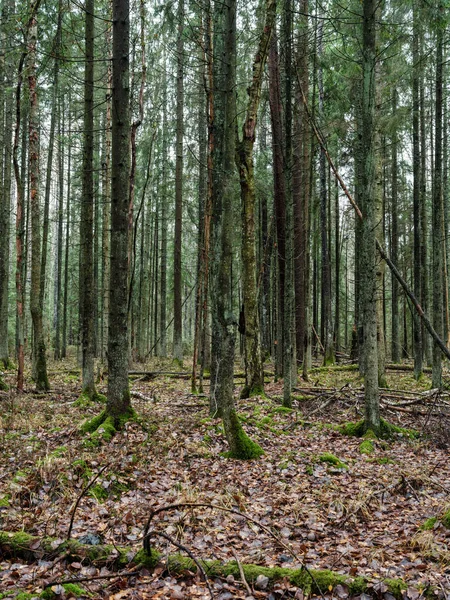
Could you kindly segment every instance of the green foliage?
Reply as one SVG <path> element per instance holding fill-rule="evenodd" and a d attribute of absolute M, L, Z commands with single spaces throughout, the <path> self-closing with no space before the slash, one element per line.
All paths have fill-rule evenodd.
<path fill-rule="evenodd" d="M 9 507 L 11 498 L 9 494 L 4 494 L 0 500 L 0 507 Z"/>

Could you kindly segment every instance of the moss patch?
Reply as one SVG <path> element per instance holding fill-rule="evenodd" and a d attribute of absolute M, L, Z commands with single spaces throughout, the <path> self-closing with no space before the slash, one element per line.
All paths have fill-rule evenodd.
<path fill-rule="evenodd" d="M 331 453 L 327 452 L 324 453 L 318 456 L 318 460 L 321 462 L 329 464 L 337 468 L 342 469 L 348 469 L 348 466 L 342 461 L 337 457 Z"/>
<path fill-rule="evenodd" d="M 367 426 L 364 420 L 359 421 L 355 423 L 351 422 L 344 423 L 337 428 L 343 435 L 358 437 L 365 437 L 369 439 L 375 439 L 379 438 L 384 439 L 389 439 L 401 436 L 413 439 L 417 438 L 419 435 L 418 431 L 399 427 L 384 420 L 385 419 L 380 419 L 380 429 L 378 434 L 367 428 Z"/>
<path fill-rule="evenodd" d="M 230 452 L 224 453 L 224 457 L 242 460 L 249 460 L 258 458 L 264 454 L 263 449 L 256 443 L 252 441 L 243 429 L 236 411 L 232 411 L 226 424 L 224 420 L 225 431 L 230 447 Z"/>
<path fill-rule="evenodd" d="M 420 527 L 420 530 L 424 531 L 428 531 L 433 529 L 437 521 L 437 518 L 435 517 L 430 517 L 432 518 L 428 518 Z"/>
<path fill-rule="evenodd" d="M 450 510 L 446 511 L 448 512 L 445 512 L 441 519 L 442 524 L 448 529 L 450 529 Z"/>
<path fill-rule="evenodd" d="M 371 440 L 367 439 L 360 443 L 359 450 L 361 454 L 371 455 L 374 451 L 374 446 Z"/>

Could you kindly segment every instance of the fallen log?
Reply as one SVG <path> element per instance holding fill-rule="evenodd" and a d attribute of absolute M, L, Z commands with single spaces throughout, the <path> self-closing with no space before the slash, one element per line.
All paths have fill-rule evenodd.
<path fill-rule="evenodd" d="M 64 554 L 71 560 L 75 557 L 83 560 L 84 564 L 107 565 L 111 569 L 119 569 L 133 566 L 152 569 L 158 564 L 163 564 L 171 575 L 197 572 L 198 568 L 196 562 L 200 563 L 208 577 L 226 577 L 231 575 L 238 580 L 242 570 L 248 582 L 254 583 L 260 575 L 268 578 L 270 584 L 285 579 L 308 595 L 312 593 L 322 595 L 331 591 L 339 585 L 347 587 L 351 595 L 363 593 L 373 588 L 373 583 L 362 577 L 353 577 L 327 570 L 318 570 L 301 568 L 268 567 L 252 564 L 240 564 L 235 560 L 225 563 L 215 560 L 197 560 L 178 554 L 164 556 L 154 549 L 148 554 L 142 549 L 137 552 L 135 548 L 104 545 L 94 546 L 83 544 L 73 539 L 61 543 L 57 540 L 47 537 L 41 538 L 22 532 L 13 532 L 0 531 L 0 554 L 5 558 L 20 558 L 28 562 L 34 562 L 45 556 L 49 558 Z M 384 580 L 388 590 L 398 597 L 398 591 L 407 587 L 403 580 Z M 76 582 L 76 577 L 70 580 Z M 83 577 L 83 581 L 90 580 Z"/>

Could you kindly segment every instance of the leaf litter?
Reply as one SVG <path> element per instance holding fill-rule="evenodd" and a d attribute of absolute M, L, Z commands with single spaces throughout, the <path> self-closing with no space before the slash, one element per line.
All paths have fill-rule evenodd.
<path fill-rule="evenodd" d="M 90 491 L 82 497 L 74 517 L 71 538 L 130 548 L 129 563 L 142 545 L 142 534 L 150 511 L 177 503 L 207 503 L 245 513 L 261 524 L 213 508 L 172 510 L 159 513 L 153 526 L 188 548 L 198 559 L 233 560 L 270 567 L 328 569 L 344 575 L 367 577 L 374 587 L 357 598 L 391 598 L 385 580 L 400 578 L 405 581 L 404 598 L 415 600 L 433 586 L 436 597 L 450 597 L 450 532 L 438 518 L 449 508 L 450 469 L 448 448 L 426 435 L 413 440 L 400 436 L 388 442 L 374 442 L 373 454 L 361 454 L 360 439 L 344 436 L 331 425 L 360 418 L 362 404 L 357 375 L 330 371 L 317 376 L 314 387 L 339 389 L 344 383 L 354 390 L 354 397 L 335 393 L 332 404 L 321 410 L 324 397 L 299 396 L 291 413 L 280 409 L 282 386 L 276 383 L 266 385 L 267 396 L 244 401 L 236 399 L 244 428 L 265 450 L 262 459 L 246 462 L 228 460 L 221 454 L 227 450 L 220 420 L 209 418 L 207 398 L 188 393 L 188 381 L 161 376 L 157 382 L 138 381 L 132 388 L 140 393 L 134 405 L 144 424 L 131 422 L 108 443 L 89 448 L 77 425 L 99 412 L 99 407 L 75 408 L 79 384 L 75 381 L 55 383 L 59 390 L 44 397 L 31 394 L 19 397 L 12 394 L 1 404 L 0 529 L 56 538 L 55 547 L 66 539 L 72 509 L 88 481 L 107 465 Z M 151 573 L 144 569 L 129 578 L 111 567 L 66 560 L 46 561 L 44 556 L 31 564 L 16 559 L 0 562 L 0 589 L 4 592 L 18 590 L 37 594 L 51 582 L 57 598 L 73 597 L 58 582 L 77 578 L 92 579 L 81 584 L 91 598 L 210 598 L 202 576 L 188 573 L 181 576 L 168 572 L 163 563 Z M 285 580 L 263 589 L 252 583 L 253 598 L 304 598 L 303 592 Z M 248 598 L 248 591 L 241 581 L 230 577 L 211 581 L 215 598 Z M 386 410 L 385 418 L 401 426 L 422 429 L 423 416 Z M 151 543 L 165 556 L 178 551 L 169 541 L 155 536 Z M 347 586 L 337 585 L 334 590 L 322 590 L 325 598 L 349 598 Z M 389 375 L 390 387 L 411 390 L 403 375 Z M 320 459 L 325 453 L 337 457 L 344 468 Z M 424 522 L 436 516 L 432 529 L 423 529 Z"/>

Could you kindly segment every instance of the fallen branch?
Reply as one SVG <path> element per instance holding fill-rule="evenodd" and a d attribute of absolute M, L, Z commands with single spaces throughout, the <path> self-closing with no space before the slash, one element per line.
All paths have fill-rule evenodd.
<path fill-rule="evenodd" d="M 74 507 L 72 511 L 71 518 L 67 535 L 67 541 L 70 540 L 72 531 L 75 514 L 80 502 L 83 497 L 92 486 L 101 474 L 104 472 L 108 465 L 106 465 L 100 469 L 100 470 L 91 480 L 85 487 L 80 494 L 77 499 L 75 503 Z"/>

